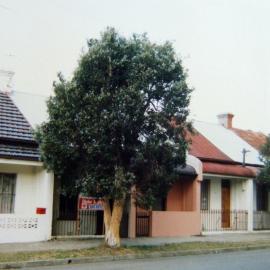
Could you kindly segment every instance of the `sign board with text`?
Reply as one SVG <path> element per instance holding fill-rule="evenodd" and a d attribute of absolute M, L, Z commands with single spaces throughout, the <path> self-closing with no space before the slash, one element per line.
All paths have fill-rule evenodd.
<path fill-rule="evenodd" d="M 103 211 L 103 207 L 102 200 L 98 198 L 92 197 L 80 197 L 79 200 L 79 210 L 90 210 L 99 211 Z"/>

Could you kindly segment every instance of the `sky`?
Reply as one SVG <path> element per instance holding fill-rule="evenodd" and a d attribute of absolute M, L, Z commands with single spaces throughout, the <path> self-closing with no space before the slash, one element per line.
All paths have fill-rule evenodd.
<path fill-rule="evenodd" d="M 228 112 L 235 114 L 233 126 L 245 129 L 250 129 L 270 134 L 270 34 L 269 30 L 270 22 L 270 0 L 135 0 L 23 0 L 0 0 L 0 70 L 14 71 L 13 86 L 16 92 L 17 103 L 22 104 L 22 109 L 26 116 L 34 118 L 36 123 L 42 118 L 45 98 L 52 94 L 52 84 L 57 78 L 57 73 L 62 72 L 66 78 L 70 78 L 77 65 L 80 56 L 86 48 L 86 41 L 90 38 L 97 38 L 102 31 L 108 26 L 114 27 L 122 34 L 128 37 L 133 33 L 148 33 L 149 38 L 154 42 L 161 43 L 167 40 L 171 41 L 184 66 L 188 73 L 188 84 L 194 89 L 190 106 L 190 118 L 215 123 L 217 114 Z"/>

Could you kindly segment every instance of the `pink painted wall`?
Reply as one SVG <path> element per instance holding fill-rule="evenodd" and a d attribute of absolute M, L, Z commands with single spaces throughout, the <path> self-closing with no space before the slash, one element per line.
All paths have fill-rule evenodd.
<path fill-rule="evenodd" d="M 155 237 L 165 237 L 182 236 L 197 235 L 201 233 L 200 197 L 200 193 L 201 177 L 199 176 L 195 179 L 189 179 L 181 177 L 173 186 L 169 192 L 167 198 L 166 211 L 150 211 L 150 236 Z M 136 235 L 136 212 L 149 212 L 136 206 L 134 199 L 131 204 L 129 227 L 129 237 L 134 238 Z"/>
<path fill-rule="evenodd" d="M 192 211 L 196 209 L 196 207 L 194 204 L 194 196 L 196 196 L 195 191 L 196 187 L 194 186 L 194 182 L 197 182 L 196 181 L 188 179 L 181 179 L 175 183 L 172 187 L 167 196 L 167 200 L 166 209 L 168 211 Z"/>
<path fill-rule="evenodd" d="M 193 180 L 189 179 L 183 179 L 183 178 L 176 182 L 168 194 L 167 199 L 166 211 L 152 211 L 151 216 L 150 235 L 153 237 L 180 236 L 197 235 L 201 233 L 201 226 L 200 203 L 200 188 L 201 182 L 198 178 Z"/>
<path fill-rule="evenodd" d="M 179 211 L 152 211 L 150 232 L 152 237 L 167 237 L 180 236 L 199 235 L 201 232 L 200 211 L 195 211 L 189 212 L 187 211 L 183 212 Z"/>

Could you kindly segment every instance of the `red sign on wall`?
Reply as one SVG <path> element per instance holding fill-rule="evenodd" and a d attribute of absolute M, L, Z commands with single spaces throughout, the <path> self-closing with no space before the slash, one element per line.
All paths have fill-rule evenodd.
<path fill-rule="evenodd" d="M 46 214 L 46 208 L 43 208 L 39 207 L 37 208 L 36 209 L 36 214 L 42 215 Z"/>
<path fill-rule="evenodd" d="M 91 197 L 80 197 L 79 200 L 79 209 L 82 210 L 94 210 L 98 211 L 99 210 L 103 210 L 102 200 L 97 198 Z"/>

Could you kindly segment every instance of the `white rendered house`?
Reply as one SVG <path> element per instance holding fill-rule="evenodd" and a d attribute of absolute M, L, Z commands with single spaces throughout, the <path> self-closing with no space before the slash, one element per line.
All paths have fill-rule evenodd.
<path fill-rule="evenodd" d="M 7 93 L 0 92 L 0 243 L 23 242 L 42 241 L 49 240 L 51 237 L 53 190 L 54 179 L 53 174 L 46 171 L 39 159 L 39 155 L 38 146 L 32 135 L 30 125 L 13 102 Z"/>

